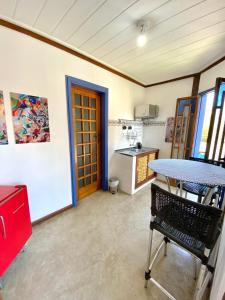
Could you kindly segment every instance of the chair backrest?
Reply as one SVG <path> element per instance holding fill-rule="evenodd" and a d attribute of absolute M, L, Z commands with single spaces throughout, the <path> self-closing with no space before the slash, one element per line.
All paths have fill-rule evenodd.
<path fill-rule="evenodd" d="M 218 235 L 218 230 L 222 215 L 222 211 L 220 209 L 213 207 L 194 202 L 178 196 L 167 191 L 152 183 L 151 190 L 152 194 L 151 211 L 152 215 L 160 218 L 160 219 L 181 232 L 189 235 L 205 244 L 208 249 L 212 248 L 216 239 Z"/>
<path fill-rule="evenodd" d="M 211 159 L 207 159 L 194 157 L 190 157 L 189 160 L 192 160 L 201 162 L 216 165 L 214 166 L 219 166 L 223 168 L 225 168 L 225 161 L 219 161 Z"/>
<path fill-rule="evenodd" d="M 225 163 L 224 159 L 222 162 L 220 159 L 220 161 L 209 159 L 199 158 L 193 157 L 191 157 L 188 159 L 201 162 L 216 165 L 214 166 L 218 166 L 224 168 L 225 168 Z M 225 187 L 219 187 L 218 192 L 217 192 L 219 196 L 218 203 L 218 207 L 221 208 L 225 205 L 223 205 L 225 191 Z"/>

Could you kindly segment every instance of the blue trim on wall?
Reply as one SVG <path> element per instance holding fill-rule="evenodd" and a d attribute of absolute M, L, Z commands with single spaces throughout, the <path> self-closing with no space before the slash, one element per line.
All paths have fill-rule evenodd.
<path fill-rule="evenodd" d="M 71 177 L 72 194 L 73 206 L 76 206 L 77 199 L 76 190 L 75 154 L 74 149 L 74 131 L 73 126 L 72 105 L 72 96 L 71 89 L 73 85 L 85 88 L 99 93 L 100 95 L 101 124 L 101 186 L 103 190 L 108 190 L 108 89 L 104 87 L 76 78 L 70 76 L 66 76 L 66 88 L 67 102 L 68 124 L 69 133 L 70 155 Z"/>
<path fill-rule="evenodd" d="M 101 129 L 101 158 L 102 156 L 101 163 L 101 167 L 102 181 L 101 185 L 103 190 L 108 190 L 108 89 L 106 89 L 106 91 L 101 93 L 101 117 L 100 121 Z"/>

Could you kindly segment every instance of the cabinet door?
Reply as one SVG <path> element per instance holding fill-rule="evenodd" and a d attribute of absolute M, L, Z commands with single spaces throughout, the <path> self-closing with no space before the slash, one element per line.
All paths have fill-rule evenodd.
<path fill-rule="evenodd" d="M 148 154 L 144 154 L 142 155 L 138 155 L 136 158 L 136 173 L 135 188 L 139 187 L 140 186 L 146 181 L 148 174 L 147 166 L 148 162 Z"/>
<path fill-rule="evenodd" d="M 1 250 L 0 261 L 0 276 L 2 276 L 8 267 L 23 247 L 26 242 L 31 234 L 32 230 L 31 226 L 29 210 L 27 197 L 26 188 L 24 187 L 10 198 L 6 202 L 0 206 L 0 246 Z"/>
<path fill-rule="evenodd" d="M 148 163 L 152 161 L 153 160 L 154 160 L 158 158 L 158 152 L 156 152 L 148 154 Z M 149 168 L 148 167 L 148 172 L 147 176 L 148 180 L 149 180 L 156 176 L 156 173 Z"/>
<path fill-rule="evenodd" d="M 149 162 L 158 158 L 158 151 L 154 151 L 156 152 L 145 153 L 136 157 L 136 173 L 135 184 L 135 188 L 137 188 L 157 175 L 156 174 L 156 173 L 152 171 L 152 170 L 148 168 L 148 164 Z"/>

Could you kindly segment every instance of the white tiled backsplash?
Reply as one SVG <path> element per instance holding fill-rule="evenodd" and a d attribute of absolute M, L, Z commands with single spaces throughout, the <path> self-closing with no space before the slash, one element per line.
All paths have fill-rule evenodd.
<path fill-rule="evenodd" d="M 125 120 L 109 120 L 108 125 L 108 132 L 109 136 L 108 140 L 109 142 L 108 146 L 109 162 L 109 177 L 117 175 L 117 171 L 115 168 L 114 155 L 114 151 L 118 149 L 126 148 L 130 147 L 130 142 L 123 132 L 122 127 L 124 125 L 128 126 L 132 126 L 132 129 L 137 132 L 137 137 L 135 143 L 136 145 L 136 142 L 142 142 L 143 136 L 143 124 L 141 121 Z"/>

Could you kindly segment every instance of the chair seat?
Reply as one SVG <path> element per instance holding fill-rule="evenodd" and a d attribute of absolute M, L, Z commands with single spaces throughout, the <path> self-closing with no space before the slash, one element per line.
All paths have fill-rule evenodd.
<path fill-rule="evenodd" d="M 194 254 L 199 258 L 206 263 L 207 263 L 208 259 L 207 258 L 204 254 L 205 246 L 205 244 L 189 235 L 182 232 L 174 228 L 174 227 L 162 220 L 158 217 L 156 217 L 154 221 L 151 223 L 151 227 L 160 232 L 164 235 L 189 251 Z"/>
<path fill-rule="evenodd" d="M 208 188 L 206 185 L 196 183 L 184 182 L 183 185 L 183 190 L 184 190 L 190 193 L 201 196 L 205 196 L 207 192 Z M 180 185 L 177 186 L 180 187 Z"/>

